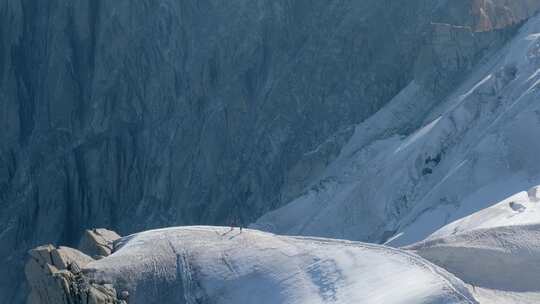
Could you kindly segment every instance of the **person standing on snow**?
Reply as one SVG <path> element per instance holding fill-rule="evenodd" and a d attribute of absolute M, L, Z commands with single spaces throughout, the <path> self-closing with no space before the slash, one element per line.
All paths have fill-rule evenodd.
<path fill-rule="evenodd" d="M 236 218 L 234 216 L 230 216 L 230 222 L 229 220 L 230 226 L 230 231 L 233 231 L 235 226 L 236 226 L 237 222 L 236 224 Z"/>
<path fill-rule="evenodd" d="M 242 233 L 243 227 L 243 222 L 240 215 L 239 217 L 238 215 L 238 226 L 239 224 L 240 233 Z"/>
<path fill-rule="evenodd" d="M 234 227 L 239 227 L 240 232 L 244 231 L 243 230 L 243 223 L 241 215 L 240 217 L 237 211 L 230 217 L 230 231 L 234 231 Z"/>

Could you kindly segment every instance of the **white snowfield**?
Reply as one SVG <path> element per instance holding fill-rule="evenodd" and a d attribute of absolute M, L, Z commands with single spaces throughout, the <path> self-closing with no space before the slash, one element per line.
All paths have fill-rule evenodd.
<path fill-rule="evenodd" d="M 423 257 L 443 267 L 465 281 L 477 287 L 482 288 L 477 297 L 483 303 L 540 303 L 540 187 L 535 187 L 526 192 L 521 192 L 493 206 L 447 225 L 432 235 L 426 240 L 406 248 L 413 250 Z"/>
<path fill-rule="evenodd" d="M 458 89 L 447 98 L 442 100 L 426 95 L 419 85 L 413 82 L 382 110 L 358 126 L 355 133 L 338 157 L 305 193 L 287 205 L 260 218 L 252 227 L 281 234 L 308 235 L 386 243 L 395 246 L 404 246 L 420 241 L 449 223 L 479 211 L 513 194 L 540 183 L 540 15 L 528 21 L 513 40 L 474 70 Z"/>
<path fill-rule="evenodd" d="M 241 231 L 222 227 L 179 227 L 143 232 L 122 238 L 115 252 L 111 255 L 86 266 L 84 272 L 99 282 L 112 282 L 119 292 L 126 290 L 130 293 L 129 304 L 168 303 L 200 303 L 261 304 L 374 303 L 388 304 L 397 303 L 419 304 L 424 303 L 477 303 L 461 281 L 442 269 L 407 251 L 376 245 L 345 241 L 313 238 L 286 237 L 252 230 Z"/>
<path fill-rule="evenodd" d="M 432 234 L 427 240 L 452 236 L 471 232 L 477 230 L 484 230 L 512 226 L 526 226 L 531 227 L 536 225 L 540 225 L 540 186 L 535 186 L 526 191 L 520 192 L 492 206 L 449 224 Z"/>

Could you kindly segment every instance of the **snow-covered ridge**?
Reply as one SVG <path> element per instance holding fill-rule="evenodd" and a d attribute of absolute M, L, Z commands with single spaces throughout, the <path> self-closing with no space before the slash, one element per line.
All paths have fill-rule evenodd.
<path fill-rule="evenodd" d="M 27 275 L 33 287 L 30 303 L 55 303 L 65 295 L 71 299 L 77 298 L 79 293 L 87 293 L 98 299 L 94 304 L 117 303 L 205 303 L 296 303 L 300 304 L 325 303 L 409 303 L 413 304 L 472 303 L 537 303 L 540 299 L 540 219 L 540 195 L 538 186 L 516 194 L 494 205 L 447 225 L 420 242 L 404 248 L 398 248 L 343 240 L 295 236 L 281 236 L 257 230 L 208 226 L 175 227 L 143 232 L 117 239 L 112 247 L 109 242 L 117 238 L 116 234 L 100 230 L 89 231 L 90 238 L 84 242 L 87 252 L 99 252 L 96 261 L 74 249 L 62 247 L 55 249 L 51 245 L 39 247 L 31 252 Z M 54 284 L 54 277 L 60 277 L 66 284 Z M 37 296 L 41 301 L 31 302 Z M 82 266 L 73 266 L 74 261 Z"/>
<path fill-rule="evenodd" d="M 88 276 L 97 281 L 113 282 L 117 290 L 129 290 L 129 304 L 146 303 L 266 303 L 270 304 L 283 303 L 385 303 L 476 303 L 463 283 L 452 275 L 414 254 L 402 250 L 376 245 L 336 240 L 279 236 L 252 230 L 233 230 L 223 227 L 179 227 L 143 232 L 123 238 L 112 255 L 86 265 L 83 270 Z"/>

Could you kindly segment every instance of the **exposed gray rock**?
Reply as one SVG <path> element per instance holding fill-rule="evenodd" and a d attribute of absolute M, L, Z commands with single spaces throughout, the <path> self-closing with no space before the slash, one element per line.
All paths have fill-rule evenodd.
<path fill-rule="evenodd" d="M 65 247 L 55 248 L 52 244 L 31 249 L 29 253 L 30 257 L 25 268 L 26 277 L 30 287 L 30 292 L 27 299 L 27 304 L 121 304 L 126 302 L 118 299 L 116 291 L 112 285 L 93 282 L 86 277 L 80 268 L 94 260 L 76 249 Z"/>
<path fill-rule="evenodd" d="M 339 144 L 326 145 L 327 139 L 348 126 L 361 122 L 379 109 L 414 78 L 417 55 L 425 46 L 424 34 L 433 22 L 490 30 L 525 19 L 537 5 L 533 0 L 491 1 L 486 5 L 519 10 L 518 18 L 495 22 L 496 26 L 480 26 L 477 15 L 486 11 L 490 21 L 492 9 L 469 10 L 473 2 L 463 0 L 458 8 L 472 18 L 454 18 L 448 9 L 454 1 L 413 0 L 409 1 L 353 0 L 339 1 L 275 0 L 188 1 L 172 0 L 109 1 L 97 0 L 2 0 L 0 7 L 0 128 L 0 224 L 0 266 L 8 275 L 0 277 L 0 303 L 16 303 L 22 297 L 14 282 L 22 282 L 23 253 L 34 246 L 48 242 L 75 245 L 87 227 L 112 227 L 123 234 L 149 228 L 182 224 L 220 224 L 236 211 L 247 222 L 293 198 L 312 180 L 304 168 L 323 168 L 339 151 Z M 327 147 L 315 156 L 309 153 L 320 146 Z M 461 56 L 468 58 L 470 50 L 464 50 Z"/>
<path fill-rule="evenodd" d="M 60 246 L 61 247 L 56 248 L 51 251 L 52 263 L 54 266 L 61 270 L 66 269 L 71 265 L 74 264 L 81 266 L 84 266 L 94 260 L 91 257 L 73 248 Z"/>
<path fill-rule="evenodd" d="M 118 240 L 120 237 L 116 232 L 101 228 L 99 229 L 86 230 L 80 242 L 79 249 L 89 255 L 93 257 L 99 256 L 102 257 L 110 255 L 112 252 L 114 247 L 113 245 L 114 241 Z"/>

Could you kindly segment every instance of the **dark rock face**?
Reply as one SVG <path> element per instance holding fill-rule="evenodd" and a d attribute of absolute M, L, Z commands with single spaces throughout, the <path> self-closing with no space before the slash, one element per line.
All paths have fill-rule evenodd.
<path fill-rule="evenodd" d="M 432 23 L 426 33 L 425 43 L 417 58 L 414 79 L 423 87 L 436 96 L 442 96 L 457 85 L 487 53 L 502 47 L 507 39 L 513 36 L 516 26 L 510 26 L 506 28 L 480 32 L 474 31 L 471 27 L 467 26 L 452 25 L 445 23 Z"/>
<path fill-rule="evenodd" d="M 0 268 L 7 272 L 0 282 L 0 303 L 12 303 L 18 300 L 13 278 L 20 278 L 24 251 L 38 244 L 51 242 L 76 243 L 85 227 L 97 226 L 112 227 L 123 233 L 166 225 L 224 223 L 235 212 L 247 222 L 293 197 L 310 176 L 296 173 L 303 164 L 326 163 L 339 152 L 339 145 L 327 144 L 327 138 L 336 137 L 338 143 L 346 142 L 347 126 L 360 122 L 381 107 L 412 79 L 419 51 L 424 47 L 424 33 L 432 21 L 445 21 L 444 6 L 429 0 L 399 1 L 366 0 L 362 1 L 252 0 L 214 1 L 143 0 L 133 1 L 2 0 L 0 5 L 0 158 Z M 466 26 L 476 26 L 476 20 L 459 20 Z M 534 2 L 523 0 L 530 7 Z"/>

